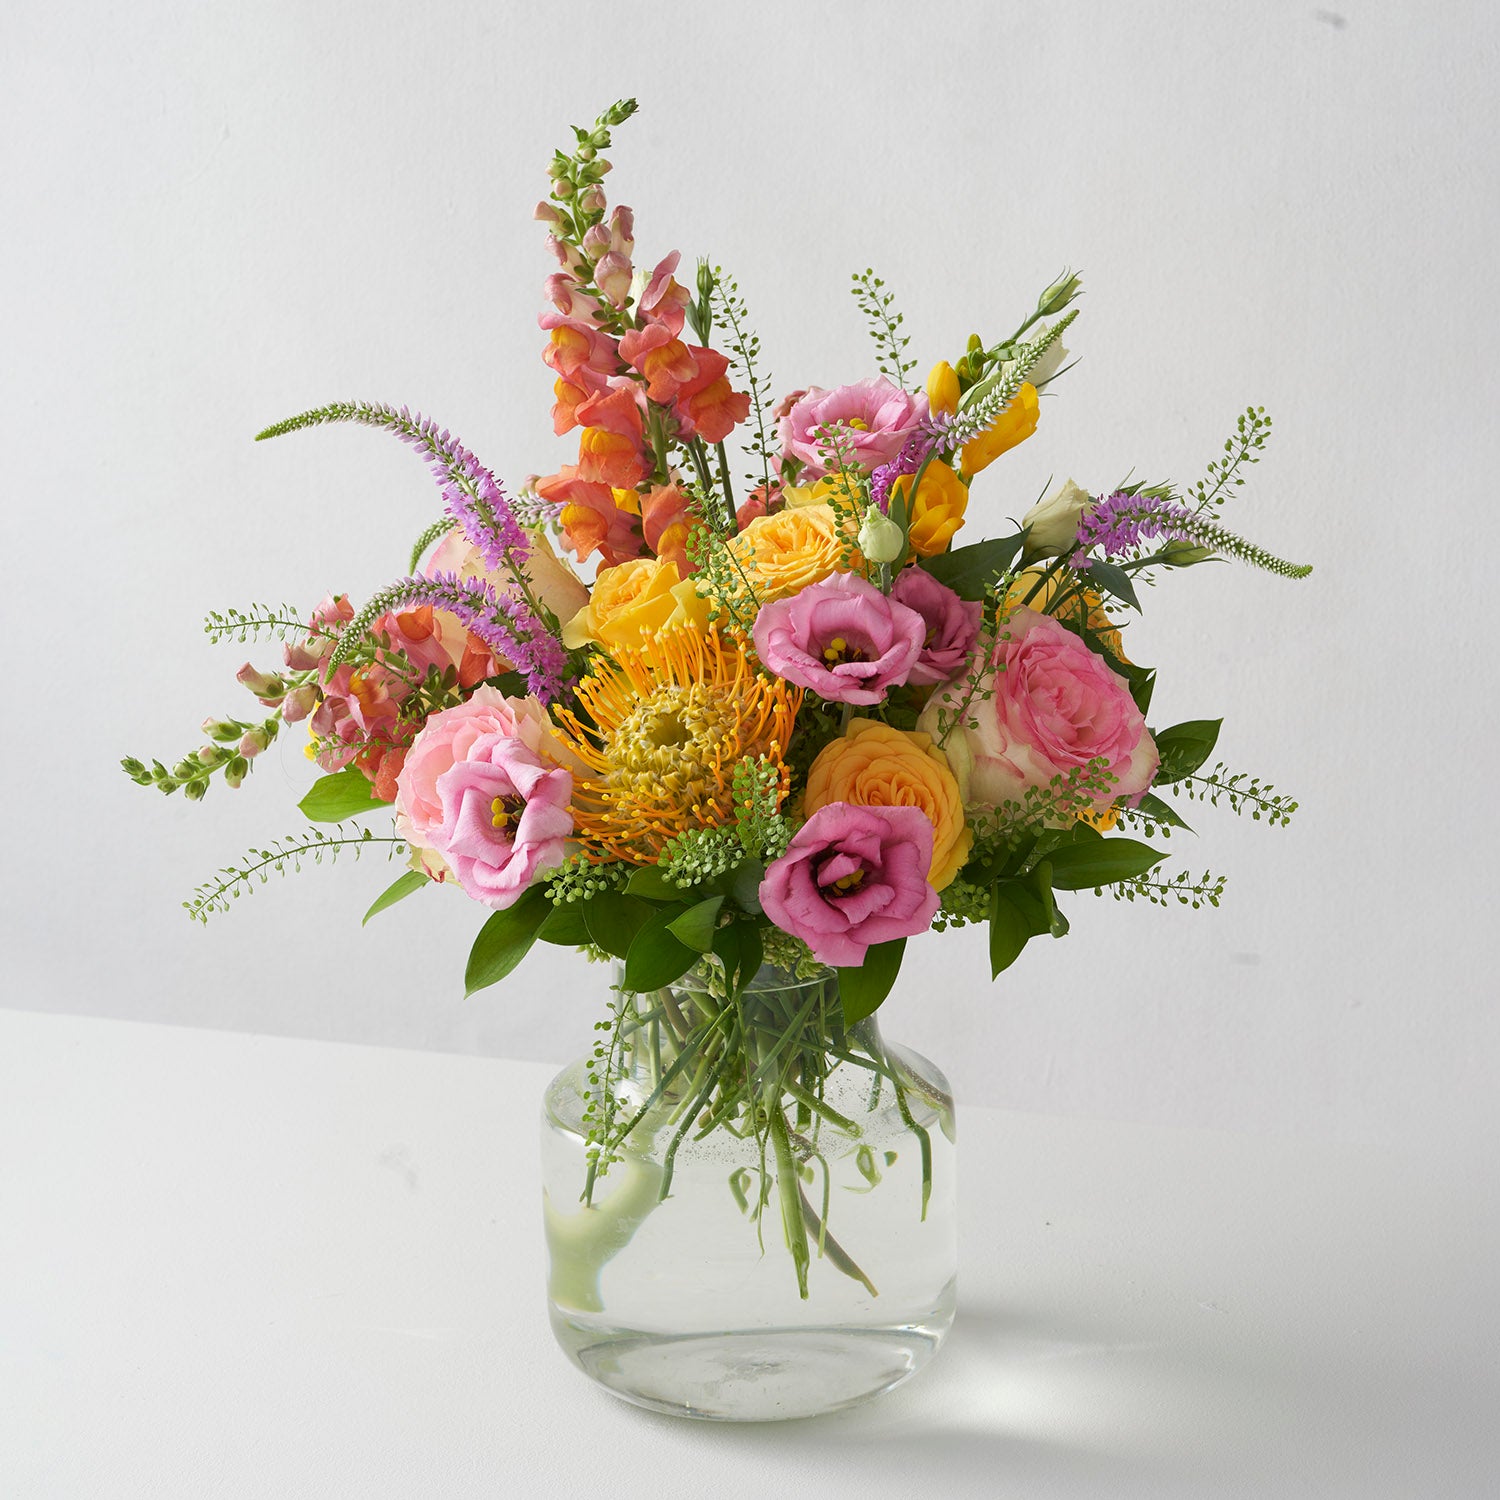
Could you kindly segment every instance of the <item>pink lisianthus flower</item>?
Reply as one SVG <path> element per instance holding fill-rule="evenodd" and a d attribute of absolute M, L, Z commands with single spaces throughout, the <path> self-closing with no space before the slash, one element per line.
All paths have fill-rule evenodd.
<path fill-rule="evenodd" d="M 893 584 L 890 598 L 921 615 L 925 626 L 924 644 L 907 681 L 911 686 L 930 686 L 945 683 L 960 675 L 967 664 L 982 622 L 982 604 L 964 600 L 920 567 L 903 568 Z"/>
<path fill-rule="evenodd" d="M 1028 788 L 1043 786 L 1102 759 L 1115 781 L 1107 793 L 1087 800 L 1089 806 L 1101 811 L 1122 796 L 1137 802 L 1149 787 L 1159 764 L 1157 749 L 1124 679 L 1056 618 L 1021 607 L 1011 614 L 965 709 L 966 683 L 952 683 L 934 694 L 919 717 L 917 729 L 940 737 L 944 713 L 959 720 L 941 741 L 966 806 L 1021 802 Z"/>
<path fill-rule="evenodd" d="M 891 600 L 857 574 L 833 574 L 787 598 L 763 605 L 757 616 L 753 631 L 757 653 L 766 669 L 831 701 L 866 706 L 882 702 L 889 688 L 906 682 L 921 652 L 927 629 L 920 613 Z"/>
<path fill-rule="evenodd" d="M 913 806 L 881 807 L 835 802 L 818 809 L 791 841 L 785 854 L 770 865 L 758 891 L 763 910 L 779 927 L 804 941 L 818 961 L 838 968 L 862 965 L 869 946 L 918 934 L 930 926 L 940 899 L 928 880 L 933 844 L 933 826 L 926 814 Z"/>
<path fill-rule="evenodd" d="M 535 698 L 513 699 L 482 685 L 467 702 L 432 715 L 408 752 L 396 784 L 397 829 L 414 848 L 436 851 L 470 897 L 497 910 L 513 904 L 540 873 L 561 864 L 573 822 L 569 807 L 574 783 L 543 707 Z"/>
<path fill-rule="evenodd" d="M 881 376 L 832 389 L 811 387 L 792 403 L 779 423 L 784 458 L 796 459 L 805 465 L 798 478 L 803 484 L 827 474 L 820 451 L 828 445 L 819 435 L 821 429 L 837 427 L 852 461 L 870 472 L 896 460 L 907 440 L 929 413 L 926 394 L 910 395 Z"/>

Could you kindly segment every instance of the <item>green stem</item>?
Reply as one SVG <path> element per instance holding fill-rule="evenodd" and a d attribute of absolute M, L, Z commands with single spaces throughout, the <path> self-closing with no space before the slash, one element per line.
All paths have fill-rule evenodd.
<path fill-rule="evenodd" d="M 780 1199 L 784 1234 L 796 1271 L 800 1299 L 808 1299 L 808 1277 L 810 1258 L 807 1237 L 806 1201 L 801 1189 L 786 1123 L 781 1111 L 779 1099 L 770 1102 L 769 1128 L 775 1153 L 778 1194 Z"/>
<path fill-rule="evenodd" d="M 862 1134 L 861 1127 L 854 1121 L 833 1108 L 789 1077 L 783 1084 L 785 1092 L 812 1112 L 828 1120 L 850 1136 L 858 1137 Z"/>

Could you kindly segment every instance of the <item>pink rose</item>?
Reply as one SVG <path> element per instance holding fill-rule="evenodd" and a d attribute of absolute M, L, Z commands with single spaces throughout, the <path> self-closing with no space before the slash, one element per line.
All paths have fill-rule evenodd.
<path fill-rule="evenodd" d="M 925 394 L 909 395 L 881 376 L 833 389 L 810 388 L 792 403 L 779 424 L 784 458 L 794 458 L 806 465 L 798 477 L 803 484 L 824 476 L 827 472 L 819 451 L 828 444 L 818 436 L 821 428 L 837 427 L 853 462 L 869 472 L 896 459 L 904 444 L 929 413 Z"/>
<path fill-rule="evenodd" d="M 555 553 L 550 542 L 544 535 L 533 533 L 530 539 L 530 549 L 522 567 L 526 580 L 539 602 L 562 622 L 569 620 L 588 603 L 588 588 Z M 477 549 L 458 527 L 443 536 L 422 572 L 430 579 L 440 573 L 451 573 L 462 579 L 480 578 L 491 584 L 497 593 L 504 594 L 516 581 L 511 568 L 503 567 L 493 572 L 486 569 Z"/>
<path fill-rule="evenodd" d="M 960 675 L 966 666 L 980 627 L 982 616 L 982 604 L 964 600 L 919 566 L 903 568 L 893 584 L 890 598 L 921 615 L 925 626 L 923 649 L 907 680 L 910 685 L 927 686 L 945 683 Z"/>
<path fill-rule="evenodd" d="M 765 913 L 784 930 L 802 939 L 820 962 L 837 967 L 858 967 L 871 945 L 919 934 L 930 926 L 940 900 L 927 878 L 933 848 L 933 824 L 915 807 L 867 807 L 836 801 L 818 810 L 791 841 L 785 854 L 769 866 L 758 893 Z"/>
<path fill-rule="evenodd" d="M 755 647 L 763 665 L 775 674 L 832 701 L 861 705 L 880 704 L 888 688 L 906 681 L 921 651 L 927 627 L 919 613 L 889 598 L 857 574 L 833 574 L 787 598 L 763 605 L 754 624 Z"/>
<path fill-rule="evenodd" d="M 1100 810 L 1122 796 L 1138 799 L 1149 787 L 1158 765 L 1157 750 L 1124 680 L 1078 637 L 1053 617 L 1020 607 L 1009 616 L 972 700 L 962 708 L 967 684 L 954 682 L 934 695 L 918 720 L 918 728 L 940 738 L 939 715 L 960 712 L 960 721 L 942 743 L 966 804 L 994 805 L 1021 801 L 1028 787 L 1046 787 L 1055 778 L 1102 758 L 1116 780 L 1107 793 L 1091 801 Z"/>

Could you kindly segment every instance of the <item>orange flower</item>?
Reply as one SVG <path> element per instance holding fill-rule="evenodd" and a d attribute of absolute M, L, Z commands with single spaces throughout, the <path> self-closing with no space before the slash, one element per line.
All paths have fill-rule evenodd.
<path fill-rule="evenodd" d="M 635 515 L 618 506 L 610 486 L 582 479 L 578 467 L 565 465 L 554 475 L 537 478 L 534 487 L 541 499 L 560 507 L 559 519 L 566 545 L 581 563 L 597 550 L 607 566 L 641 555 L 642 543 Z"/>
<path fill-rule="evenodd" d="M 874 720 L 852 719 L 844 736 L 826 745 L 809 768 L 803 810 L 809 816 L 824 806 L 841 801 L 863 806 L 915 806 L 925 813 L 934 827 L 934 846 L 929 881 L 939 891 L 951 883 L 967 858 L 972 844 L 972 831 L 967 827 L 958 784 L 941 749 L 925 733 L 901 731 Z"/>
<path fill-rule="evenodd" d="M 962 450 L 962 467 L 965 474 L 971 477 L 984 469 L 995 459 L 1033 434 L 1038 424 L 1039 414 L 1039 400 L 1035 386 L 1024 382 L 1010 403 L 987 428 L 965 444 Z"/>
<path fill-rule="evenodd" d="M 647 544 L 662 560 L 674 563 L 682 578 L 690 576 L 695 570 L 686 553 L 686 542 L 690 526 L 689 496 L 676 484 L 654 487 L 640 504 L 644 536 Z"/>
<path fill-rule="evenodd" d="M 837 571 L 862 568 L 863 560 L 854 548 L 852 537 L 841 536 L 839 517 L 830 504 L 815 504 L 780 510 L 751 520 L 748 526 L 728 543 L 729 550 L 747 574 L 762 603 L 787 597 Z"/>
<path fill-rule="evenodd" d="M 561 741 L 588 769 L 575 777 L 572 812 L 585 852 L 596 858 L 617 857 L 639 863 L 654 862 L 669 839 L 689 828 L 719 827 L 734 820 L 733 770 L 743 758 L 765 757 L 785 773 L 781 757 L 803 697 L 800 690 L 754 669 L 740 640 L 688 630 L 673 630 L 597 661 L 577 689 L 581 716 L 561 707 L 553 710 Z"/>
<path fill-rule="evenodd" d="M 632 390 L 622 387 L 592 397 L 577 408 L 575 416 L 585 426 L 580 439 L 578 473 L 583 480 L 613 487 L 632 488 L 650 472 L 642 451 L 644 434 L 641 413 Z"/>
<path fill-rule="evenodd" d="M 666 405 L 676 397 L 680 389 L 697 377 L 698 365 L 688 347 L 663 324 L 654 322 L 639 330 L 630 330 L 620 339 L 619 356 L 646 378 L 648 399 Z"/>
<path fill-rule="evenodd" d="M 697 436 L 710 443 L 722 442 L 734 427 L 749 414 L 749 394 L 733 392 L 727 377 L 728 359 L 712 349 L 695 347 L 690 351 L 696 363 L 696 374 L 681 388 L 678 405 L 679 416 L 685 418 Z"/>

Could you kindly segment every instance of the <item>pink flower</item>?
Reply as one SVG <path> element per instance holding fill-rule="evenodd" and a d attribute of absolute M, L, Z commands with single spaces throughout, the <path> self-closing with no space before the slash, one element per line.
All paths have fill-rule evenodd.
<path fill-rule="evenodd" d="M 907 567 L 902 570 L 893 584 L 890 597 L 921 615 L 926 628 L 923 649 L 907 680 L 910 685 L 928 686 L 947 682 L 958 676 L 966 666 L 981 624 L 982 604 L 964 600 L 920 567 Z"/>
<path fill-rule="evenodd" d="M 818 436 L 821 428 L 837 427 L 853 462 L 870 472 L 896 459 L 906 442 L 929 412 L 926 395 L 909 395 L 881 376 L 833 389 L 809 388 L 789 408 L 779 422 L 784 458 L 795 458 L 806 465 L 798 479 L 804 483 L 822 477 L 827 471 L 819 451 L 828 444 Z"/>
<path fill-rule="evenodd" d="M 857 574 L 836 573 L 788 597 L 762 606 L 753 629 L 756 651 L 766 669 L 831 701 L 868 706 L 882 702 L 889 687 L 904 683 L 919 657 L 928 628 L 919 613 L 887 597 Z"/>
<path fill-rule="evenodd" d="M 1104 760 L 1116 780 L 1107 793 L 1090 801 L 1099 810 L 1122 796 L 1138 800 L 1149 787 L 1158 765 L 1157 750 L 1124 680 L 1078 637 L 1052 616 L 1021 607 L 1010 615 L 967 709 L 962 706 L 967 684 L 953 683 L 933 695 L 918 721 L 918 729 L 940 736 L 940 715 L 959 713 L 959 722 L 942 742 L 966 804 L 996 805 L 1021 801 L 1028 787 L 1042 787 L 1097 758 Z"/>
<path fill-rule="evenodd" d="M 589 589 L 556 554 L 548 538 L 539 532 L 530 538 L 530 549 L 520 569 L 535 598 L 561 622 L 566 622 L 588 603 Z M 456 527 L 440 541 L 422 572 L 428 579 L 447 572 L 461 579 L 482 578 L 500 594 L 512 589 L 517 583 L 514 571 L 506 565 L 492 572 L 486 568 L 479 549 Z"/>
<path fill-rule="evenodd" d="M 397 828 L 414 847 L 439 853 L 470 897 L 498 910 L 513 905 L 538 874 L 561 863 L 574 824 L 569 810 L 574 777 L 559 761 L 560 751 L 544 709 L 535 698 L 510 699 L 492 688 L 482 685 L 466 703 L 432 715 L 407 754 L 396 784 Z"/>
<path fill-rule="evenodd" d="M 919 934 L 930 926 L 940 900 L 927 878 L 933 847 L 933 827 L 926 814 L 914 807 L 867 807 L 836 801 L 818 810 L 791 841 L 785 854 L 770 865 L 758 891 L 763 909 L 779 927 L 804 941 L 820 962 L 837 967 L 859 966 L 871 945 Z"/>

